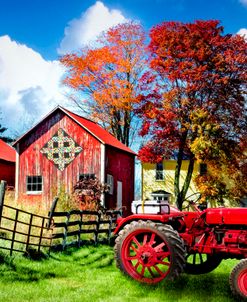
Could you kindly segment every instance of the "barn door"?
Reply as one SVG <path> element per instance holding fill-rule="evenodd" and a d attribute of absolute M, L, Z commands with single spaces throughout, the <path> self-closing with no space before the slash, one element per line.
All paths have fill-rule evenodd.
<path fill-rule="evenodd" d="M 117 209 L 123 208 L 122 207 L 122 183 L 121 181 L 117 181 Z"/>

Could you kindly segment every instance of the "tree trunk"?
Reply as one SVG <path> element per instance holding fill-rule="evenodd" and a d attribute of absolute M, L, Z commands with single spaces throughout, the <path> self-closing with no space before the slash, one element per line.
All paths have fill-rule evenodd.
<path fill-rule="evenodd" d="M 194 155 L 191 155 L 191 157 L 189 161 L 189 164 L 187 172 L 186 177 L 183 184 L 181 191 L 178 186 L 176 189 L 177 191 L 177 196 L 175 191 L 175 195 L 176 199 L 176 204 L 179 210 L 182 210 L 183 201 L 184 201 L 189 188 L 192 176 L 193 173 L 195 160 Z M 179 170 L 179 175 L 177 176 L 179 179 L 180 175 L 180 171 L 182 170 Z M 175 186 L 175 181 L 174 184 Z"/>
<path fill-rule="evenodd" d="M 175 170 L 174 185 L 174 192 L 176 200 L 176 204 L 179 209 L 180 199 L 180 190 L 179 186 L 180 182 L 180 174 L 182 163 L 182 154 L 179 153 L 178 155 L 177 162 Z"/>
<path fill-rule="evenodd" d="M 190 157 L 189 164 L 185 180 L 180 190 L 180 178 L 182 162 L 183 162 L 184 150 L 186 143 L 187 136 L 188 132 L 186 130 L 182 135 L 177 157 L 177 162 L 175 170 L 174 186 L 174 190 L 176 201 L 177 208 L 182 211 L 182 205 L 188 191 L 191 180 L 194 167 L 194 165 L 195 159 L 193 154 L 191 152 Z"/>
<path fill-rule="evenodd" d="M 128 148 L 129 144 L 129 140 L 130 124 L 130 113 L 127 111 L 125 111 L 124 116 L 124 128 L 123 133 L 124 143 Z"/>

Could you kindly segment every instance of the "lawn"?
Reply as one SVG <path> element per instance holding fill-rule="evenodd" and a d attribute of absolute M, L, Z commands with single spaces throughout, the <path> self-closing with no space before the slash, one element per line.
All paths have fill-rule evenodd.
<path fill-rule="evenodd" d="M 51 253 L 50 258 L 42 260 L 36 261 L 28 259 L 20 255 L 13 257 L 4 257 L 0 253 L 0 301 L 11 302 L 26 302 L 30 301 L 41 302 L 60 302 L 64 301 L 69 302 L 86 301 L 133 302 L 137 301 L 150 302 L 180 301 L 213 302 L 221 302 L 235 301 L 231 294 L 228 282 L 229 274 L 236 261 L 232 260 L 223 261 L 221 265 L 213 272 L 205 275 L 195 276 L 185 274 L 175 281 L 165 281 L 155 286 L 150 286 L 139 283 L 123 275 L 115 266 L 113 255 L 113 248 L 108 246 L 86 246 L 79 249 L 70 249 L 65 252 Z"/>

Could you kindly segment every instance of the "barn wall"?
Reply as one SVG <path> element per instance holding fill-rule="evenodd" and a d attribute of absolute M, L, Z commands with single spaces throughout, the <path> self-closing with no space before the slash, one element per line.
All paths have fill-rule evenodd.
<path fill-rule="evenodd" d="M 15 184 L 15 163 L 6 161 L 1 159 L 0 160 L 0 180 L 4 180 L 7 181 L 7 185 L 10 186 L 14 186 Z"/>
<path fill-rule="evenodd" d="M 105 200 L 107 208 L 112 208 L 112 209 L 116 208 L 117 200 L 117 181 L 121 181 L 123 190 L 122 191 L 122 201 L 123 199 L 122 205 L 126 207 L 126 211 L 123 211 L 125 215 L 131 214 L 131 203 L 134 199 L 134 165 L 135 157 L 134 155 L 117 149 L 109 146 L 106 146 L 106 162 L 105 160 L 106 169 L 105 176 L 107 181 L 107 174 L 114 176 L 114 186 L 113 195 L 106 194 Z"/>
<path fill-rule="evenodd" d="M 66 115 L 62 112 L 58 111 L 48 117 L 38 126 L 37 130 L 31 132 L 29 136 L 20 141 L 19 148 L 19 173 L 18 198 L 41 201 L 49 207 L 52 200 L 57 193 L 59 187 L 64 186 L 67 192 L 72 192 L 73 185 L 78 181 L 79 174 L 87 173 L 94 174 L 100 179 L 100 142 L 82 128 Z M 40 151 L 44 146 L 61 127 L 82 149 L 83 149 L 67 167 L 62 172 Z M 42 194 L 35 195 L 26 195 L 26 176 L 32 176 L 34 175 L 43 175 L 43 190 Z"/>

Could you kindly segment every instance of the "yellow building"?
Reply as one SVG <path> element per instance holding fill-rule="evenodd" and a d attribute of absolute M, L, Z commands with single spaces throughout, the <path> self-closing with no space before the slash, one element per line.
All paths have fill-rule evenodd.
<path fill-rule="evenodd" d="M 142 200 L 149 200 L 153 199 L 151 193 L 158 191 L 165 191 L 171 194 L 170 199 L 171 203 L 175 203 L 174 188 L 174 182 L 176 162 L 175 160 L 165 160 L 161 163 L 154 164 L 152 163 L 142 163 Z M 207 173 L 207 168 L 205 164 L 199 164 L 195 163 L 192 179 L 187 195 L 187 197 L 197 192 L 198 192 L 193 181 L 194 176 L 198 175 L 198 173 L 203 174 Z M 189 161 L 184 159 L 181 170 L 180 181 L 180 186 L 182 186 L 187 172 Z"/>

